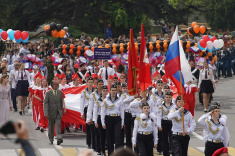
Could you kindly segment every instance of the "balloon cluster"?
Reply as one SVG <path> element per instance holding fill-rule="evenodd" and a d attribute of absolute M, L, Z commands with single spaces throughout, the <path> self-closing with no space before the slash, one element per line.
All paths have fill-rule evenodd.
<path fill-rule="evenodd" d="M 225 42 L 221 39 L 217 40 L 217 38 L 215 37 L 210 36 L 206 35 L 204 35 L 201 40 L 197 43 L 199 49 L 203 51 L 206 50 L 210 52 L 212 52 L 214 48 L 215 50 L 218 49 L 219 49 L 223 47 L 224 43 Z"/>
<path fill-rule="evenodd" d="M 29 37 L 29 35 L 27 31 L 24 31 L 22 32 L 18 30 L 15 31 L 11 29 L 6 30 L 8 31 L 2 31 L 4 30 L 0 29 L 0 39 L 4 40 L 2 41 L 8 40 L 12 40 L 13 42 L 20 43 L 22 41 L 24 43 L 28 41 Z"/>
<path fill-rule="evenodd" d="M 189 35 L 198 36 L 200 34 L 205 34 L 207 30 L 208 29 L 204 26 L 203 25 L 199 27 L 197 23 L 198 22 L 192 22 L 191 27 L 188 28 L 187 31 Z"/>
<path fill-rule="evenodd" d="M 48 36 L 51 36 L 55 38 L 59 38 L 58 37 L 62 38 L 64 37 L 66 33 L 65 30 L 62 29 L 62 25 L 61 24 L 57 24 L 54 22 L 53 21 L 50 25 L 46 25 L 44 26 L 44 30 Z"/>

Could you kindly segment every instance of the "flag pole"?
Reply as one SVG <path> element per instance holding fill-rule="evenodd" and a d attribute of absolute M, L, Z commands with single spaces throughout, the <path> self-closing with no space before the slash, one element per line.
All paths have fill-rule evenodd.
<path fill-rule="evenodd" d="M 182 82 L 182 78 L 181 74 L 182 76 L 181 69 L 179 73 L 180 75 L 180 82 L 181 96 L 181 107 L 184 107 L 183 102 L 183 95 Z M 182 113 L 182 119 L 183 129 L 183 133 L 185 131 L 184 120 L 184 110 Z"/>

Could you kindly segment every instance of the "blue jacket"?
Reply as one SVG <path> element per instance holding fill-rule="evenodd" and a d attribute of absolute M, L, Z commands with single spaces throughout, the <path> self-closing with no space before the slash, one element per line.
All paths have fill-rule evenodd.
<path fill-rule="evenodd" d="M 112 39 L 112 32 L 110 28 L 108 27 L 107 26 L 105 31 L 106 37 L 107 40 L 110 36 Z"/>

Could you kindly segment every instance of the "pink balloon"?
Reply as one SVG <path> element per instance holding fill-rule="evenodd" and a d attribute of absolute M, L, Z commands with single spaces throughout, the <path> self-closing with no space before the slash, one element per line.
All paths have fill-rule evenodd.
<path fill-rule="evenodd" d="M 205 42 L 209 41 L 210 39 L 208 35 L 205 35 L 201 38 L 205 40 Z"/>
<path fill-rule="evenodd" d="M 7 40 L 8 36 L 7 32 L 6 31 L 2 31 L 1 33 L 1 37 L 3 40 Z"/>
<path fill-rule="evenodd" d="M 21 34 L 22 41 L 23 40 L 24 40 L 28 38 L 28 32 L 27 31 L 23 31 Z"/>
<path fill-rule="evenodd" d="M 18 29 L 16 32 L 15 30 L 14 36 L 16 40 L 19 40 L 21 37 L 21 33 Z"/>
<path fill-rule="evenodd" d="M 199 43 L 202 48 L 206 48 L 207 44 L 205 40 L 203 39 L 202 38 L 199 42 Z"/>
<path fill-rule="evenodd" d="M 210 41 L 214 42 L 217 38 L 214 36 L 212 37 L 211 37 Z"/>

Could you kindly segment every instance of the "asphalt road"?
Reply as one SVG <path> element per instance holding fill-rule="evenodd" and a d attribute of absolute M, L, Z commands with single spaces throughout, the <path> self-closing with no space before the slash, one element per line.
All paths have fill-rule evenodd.
<path fill-rule="evenodd" d="M 25 121 L 27 125 L 29 130 L 30 142 L 33 146 L 38 156 L 63 156 L 61 155 L 67 156 L 71 156 L 76 155 L 83 149 L 87 147 L 85 144 L 85 139 L 86 137 L 84 133 L 80 131 L 75 133 L 74 130 L 71 126 L 71 132 L 63 134 L 64 141 L 61 146 L 56 146 L 56 139 L 53 145 L 49 145 L 49 141 L 47 135 L 47 130 L 43 133 L 35 130 L 36 127 L 32 119 L 31 110 L 28 110 L 24 116 L 21 116 L 17 113 L 11 112 L 10 116 L 11 120 L 16 121 L 20 119 Z M 229 149 L 230 155 L 235 155 L 235 129 L 232 127 L 235 126 L 235 77 L 230 78 L 221 79 L 215 88 L 217 88 L 213 96 L 215 101 L 219 101 L 221 105 L 221 114 L 227 115 L 228 119 L 227 120 L 227 124 L 229 129 L 230 135 L 230 147 Z M 193 156 L 198 156 L 203 155 L 204 146 L 204 142 L 202 140 L 202 128 L 198 123 L 195 130 L 195 133 L 191 136 L 188 155 Z M 0 156 L 13 156 L 20 155 L 21 151 L 20 145 L 14 143 L 16 136 L 14 135 L 9 135 L 7 139 L 0 139 Z M 200 116 L 204 114 L 202 105 L 198 104 L 197 108 L 196 106 L 195 118 L 196 122 Z"/>

